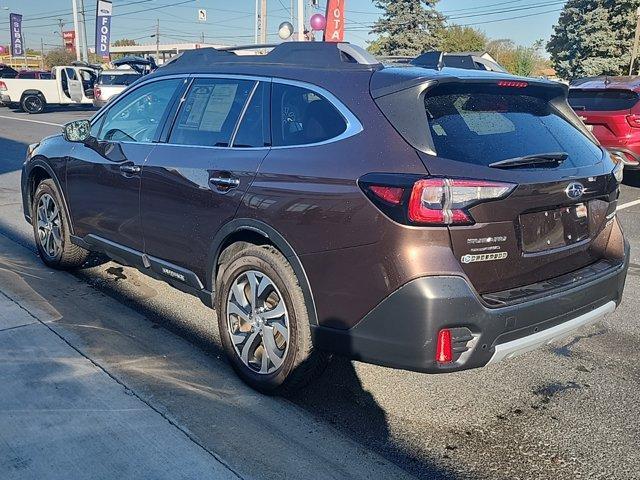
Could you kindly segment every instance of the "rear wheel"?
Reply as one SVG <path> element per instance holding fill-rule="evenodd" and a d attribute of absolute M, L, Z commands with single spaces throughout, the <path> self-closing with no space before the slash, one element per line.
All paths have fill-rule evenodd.
<path fill-rule="evenodd" d="M 44 98 L 39 94 L 26 94 L 22 99 L 20 104 L 22 109 L 26 112 L 30 114 L 36 114 L 44 112 L 46 105 Z"/>
<path fill-rule="evenodd" d="M 32 209 L 32 223 L 34 231 L 35 242 L 42 260 L 48 266 L 58 269 L 73 269 L 81 266 L 89 259 L 90 252 L 71 243 L 69 225 L 69 220 L 63 207 L 61 196 L 54 182 L 50 179 L 45 179 L 37 187 L 34 195 Z"/>
<path fill-rule="evenodd" d="M 234 369 L 247 384 L 263 393 L 274 394 L 286 393 L 303 387 L 323 370 L 327 360 L 326 354 L 315 350 L 312 344 L 308 313 L 301 289 L 292 268 L 285 258 L 274 248 L 251 246 L 239 252 L 224 266 L 218 282 L 216 306 L 220 333 L 223 345 Z"/>

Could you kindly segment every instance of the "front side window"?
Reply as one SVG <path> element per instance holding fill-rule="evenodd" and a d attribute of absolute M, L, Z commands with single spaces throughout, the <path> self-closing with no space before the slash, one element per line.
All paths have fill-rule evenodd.
<path fill-rule="evenodd" d="M 272 118 L 273 146 L 292 146 L 319 143 L 337 137 L 346 131 L 347 123 L 335 106 L 324 97 L 308 89 L 290 85 L 274 83 L 272 97 Z"/>
<path fill-rule="evenodd" d="M 194 81 L 183 103 L 170 136 L 169 143 L 180 145 L 207 146 L 228 147 L 230 142 L 243 108 L 255 86 L 255 81 L 231 79 L 199 79 Z"/>
<path fill-rule="evenodd" d="M 169 106 L 178 86 L 182 83 L 182 79 L 168 79 L 149 83 L 136 89 L 117 101 L 107 112 L 98 136 L 99 140 L 134 142 L 149 142 L 153 141 L 165 112 Z"/>

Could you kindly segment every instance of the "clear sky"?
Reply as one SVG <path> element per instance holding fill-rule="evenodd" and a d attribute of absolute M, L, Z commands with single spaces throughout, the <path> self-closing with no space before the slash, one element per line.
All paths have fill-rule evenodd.
<path fill-rule="evenodd" d="M 231 44 L 252 43 L 255 0 L 114 0 L 114 11 L 112 41 L 124 37 L 136 39 L 140 43 L 156 43 L 150 36 L 155 32 L 156 19 L 160 19 L 161 43 L 198 42 L 203 33 L 207 42 L 227 43 Z M 441 0 L 438 6 L 439 10 L 448 15 L 451 23 L 471 25 L 486 32 L 491 38 L 510 38 L 519 44 L 529 45 L 538 39 L 548 39 L 556 22 L 564 0 Z M 71 10 L 71 0 L 0 0 L 0 45 L 9 44 L 8 15 L 10 11 L 24 15 L 24 32 L 27 47 L 39 49 L 41 37 L 47 50 L 61 44 L 57 18 L 65 22 L 64 30 L 73 29 Z M 378 11 L 370 0 L 346 0 L 347 14 L 347 40 L 364 45 L 368 37 L 369 26 L 377 17 Z M 275 33 L 280 22 L 289 19 L 291 0 L 268 0 L 268 30 Z M 89 45 L 93 47 L 95 6 L 96 0 L 84 0 L 87 11 Z M 197 21 L 197 11 L 200 7 L 208 10 L 208 22 L 202 23 Z M 320 0 L 322 13 L 327 0 Z M 270 40 L 277 40 L 274 35 Z"/>

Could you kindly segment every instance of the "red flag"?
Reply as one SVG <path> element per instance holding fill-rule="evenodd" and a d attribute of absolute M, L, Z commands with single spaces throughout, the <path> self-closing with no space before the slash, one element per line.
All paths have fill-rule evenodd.
<path fill-rule="evenodd" d="M 324 41 L 331 42 L 340 42 L 344 41 L 344 35 L 345 19 L 344 15 L 345 11 L 345 0 L 328 0 L 326 17 L 327 23 L 324 35 Z"/>

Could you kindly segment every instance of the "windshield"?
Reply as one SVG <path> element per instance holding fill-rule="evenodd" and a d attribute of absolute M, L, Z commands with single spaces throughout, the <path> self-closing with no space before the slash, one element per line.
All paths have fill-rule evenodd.
<path fill-rule="evenodd" d="M 424 99 L 431 134 L 437 155 L 457 161 L 487 166 L 498 161 L 553 152 L 565 152 L 569 155 L 561 167 L 575 167 L 593 165 L 602 159 L 601 149 L 575 127 L 557 111 L 541 88 L 509 88 L 492 85 L 473 85 L 445 84 L 429 92 Z"/>
<path fill-rule="evenodd" d="M 101 85 L 112 85 L 127 86 L 137 80 L 140 76 L 137 74 L 101 74 L 98 83 Z"/>
<path fill-rule="evenodd" d="M 640 98 L 637 93 L 631 91 L 619 90 L 588 90 L 572 89 L 569 93 L 569 103 L 576 111 L 614 111 L 629 110 L 637 104 Z"/>

